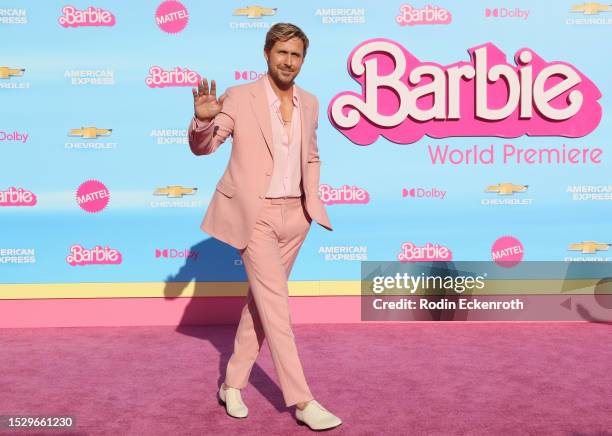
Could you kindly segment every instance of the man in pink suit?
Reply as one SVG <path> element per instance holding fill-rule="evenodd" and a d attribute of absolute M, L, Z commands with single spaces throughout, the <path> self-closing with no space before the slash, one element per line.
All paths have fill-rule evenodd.
<path fill-rule="evenodd" d="M 323 430 L 338 426 L 343 422 L 315 400 L 308 387 L 300 361 L 291 327 L 287 280 L 299 250 L 314 220 L 328 230 L 332 230 L 326 211 L 318 195 L 320 164 L 316 135 L 319 105 L 316 97 L 293 83 L 300 70 L 308 47 L 308 39 L 302 30 L 293 24 L 279 23 L 271 27 L 266 36 L 264 55 L 268 65 L 267 75 L 252 83 L 228 88 L 223 96 L 217 99 L 215 80 L 211 81 L 210 89 L 205 78 L 193 92 L 195 113 L 188 132 L 191 151 L 197 155 L 212 154 L 231 134 L 233 141 L 230 161 L 216 188 L 201 226 L 204 232 L 239 249 L 248 278 L 249 291 L 236 334 L 233 353 L 228 363 L 225 380 L 218 393 L 230 416 L 243 419 L 249 413 L 241 398 L 240 389 L 245 387 L 263 341 L 267 339 L 286 406 L 296 405 L 296 419 L 314 430 Z"/>

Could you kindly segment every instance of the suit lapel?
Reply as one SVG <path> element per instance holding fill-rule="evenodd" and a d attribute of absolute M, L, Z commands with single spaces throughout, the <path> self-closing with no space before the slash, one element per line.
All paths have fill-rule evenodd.
<path fill-rule="evenodd" d="M 301 136 L 301 162 L 302 168 L 305 168 L 307 162 L 308 156 L 308 152 L 309 144 L 307 140 L 308 136 L 308 129 L 312 124 L 312 110 L 308 98 L 301 88 L 296 85 L 296 88 L 299 95 L 300 105 L 300 118 L 301 126 L 300 124 Z"/>
<path fill-rule="evenodd" d="M 265 83 L 262 81 L 268 79 L 264 76 L 255 82 L 255 86 L 251 92 L 252 96 L 251 103 L 254 112 L 268 149 L 268 150 L 273 158 L 271 125 L 270 116 L 270 112 L 265 87 L 264 89 Z"/>
<path fill-rule="evenodd" d="M 272 157 L 274 157 L 272 139 L 272 131 L 270 117 L 270 113 L 264 80 L 269 80 L 264 76 L 256 81 L 251 93 L 252 95 L 251 104 L 268 149 Z M 302 89 L 296 85 L 300 103 L 301 157 L 302 169 L 306 166 L 308 155 L 308 149 L 310 145 L 307 140 L 312 123 L 313 118 L 312 107 L 310 103 L 310 99 Z"/>

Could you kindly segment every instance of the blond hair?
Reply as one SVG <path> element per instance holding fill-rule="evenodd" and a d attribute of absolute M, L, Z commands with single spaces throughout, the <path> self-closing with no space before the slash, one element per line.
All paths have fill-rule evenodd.
<path fill-rule="evenodd" d="M 289 23 L 276 23 L 267 32 L 265 41 L 264 50 L 268 52 L 270 51 L 276 42 L 280 41 L 284 42 L 294 37 L 299 37 L 303 42 L 304 50 L 303 54 L 305 58 L 309 42 L 309 41 L 305 33 L 296 25 Z"/>

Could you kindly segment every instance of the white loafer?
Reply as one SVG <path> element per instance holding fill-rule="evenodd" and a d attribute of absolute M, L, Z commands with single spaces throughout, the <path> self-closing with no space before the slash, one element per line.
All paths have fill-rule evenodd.
<path fill-rule="evenodd" d="M 303 423 L 313 430 L 327 430 L 338 426 L 343 423 L 339 418 L 331 413 L 315 400 L 311 400 L 302 411 L 296 407 L 296 417 L 299 423 Z"/>
<path fill-rule="evenodd" d="M 235 418 L 243 418 L 247 417 L 248 413 L 248 409 L 243 402 L 241 398 L 240 390 L 229 386 L 227 390 L 223 388 L 223 384 L 219 391 L 219 397 L 221 401 L 225 406 L 227 414 Z"/>

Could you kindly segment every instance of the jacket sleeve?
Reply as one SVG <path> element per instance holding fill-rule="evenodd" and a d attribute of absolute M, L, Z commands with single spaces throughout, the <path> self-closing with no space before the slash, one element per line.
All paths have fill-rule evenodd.
<path fill-rule="evenodd" d="M 225 94 L 221 112 L 208 122 L 203 122 L 199 120 L 194 116 L 191 121 L 188 128 L 188 138 L 191 151 L 196 155 L 204 155 L 213 153 L 233 132 L 234 125 L 237 112 L 237 103 L 235 94 L 232 88 L 228 88 Z"/>

